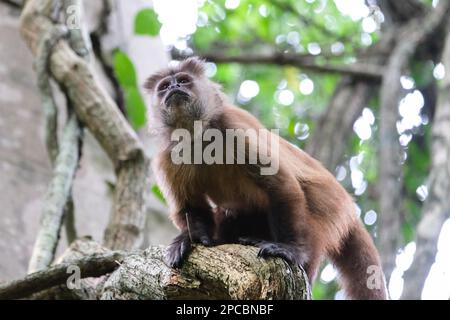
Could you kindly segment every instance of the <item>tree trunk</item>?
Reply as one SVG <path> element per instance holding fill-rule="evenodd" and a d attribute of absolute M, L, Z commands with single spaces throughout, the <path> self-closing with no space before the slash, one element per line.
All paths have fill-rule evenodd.
<path fill-rule="evenodd" d="M 398 31 L 398 41 L 389 59 L 386 72 L 383 78 L 380 95 L 380 137 L 379 176 L 378 187 L 380 191 L 380 200 L 379 245 L 385 273 L 389 278 L 395 266 L 395 260 L 399 242 L 400 222 L 400 214 L 402 206 L 402 171 L 401 154 L 402 150 L 398 138 L 397 126 L 398 116 L 398 106 L 401 95 L 401 88 L 400 79 L 410 60 L 416 51 L 418 46 L 436 31 L 445 22 L 449 9 L 448 2 L 440 2 L 436 8 L 432 10 L 423 18 L 416 18 L 412 20 Z"/>
<path fill-rule="evenodd" d="M 446 46 L 443 56 L 443 63 L 447 71 L 438 95 L 438 102 L 436 110 L 432 132 L 432 148 L 431 153 L 432 161 L 428 184 L 429 194 L 424 204 L 422 217 L 417 229 L 416 246 L 416 251 L 413 263 L 409 270 L 405 274 L 405 279 L 402 299 L 420 299 L 423 287 L 431 267 L 434 262 L 437 251 L 437 243 L 443 223 L 449 217 L 450 207 L 450 170 L 449 166 L 450 160 L 450 71 L 450 32 L 446 39 Z"/>

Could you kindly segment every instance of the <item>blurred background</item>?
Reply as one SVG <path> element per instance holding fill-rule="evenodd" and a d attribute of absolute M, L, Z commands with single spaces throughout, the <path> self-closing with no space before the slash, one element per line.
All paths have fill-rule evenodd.
<path fill-rule="evenodd" d="M 145 128 L 147 97 L 141 86 L 146 78 L 156 70 L 187 56 L 197 55 L 207 59 L 207 75 L 222 85 L 231 102 L 253 113 L 269 128 L 279 128 L 282 136 L 320 160 L 354 197 L 359 215 L 374 238 L 382 257 L 392 299 L 400 299 L 404 287 L 408 297 L 428 299 L 450 299 L 450 197 L 446 197 L 450 184 L 435 189 L 436 177 L 450 177 L 450 168 L 432 160 L 435 149 L 450 153 L 447 144 L 450 124 L 436 116 L 438 108 L 450 108 L 450 99 L 445 88 L 450 72 L 450 52 L 448 19 L 444 18 L 402 55 L 401 47 L 415 42 L 415 31 L 425 28 L 439 6 L 439 0 L 395 0 L 202 0 L 95 0 L 84 2 L 85 18 L 93 50 L 92 64 L 101 81 L 143 140 L 151 157 L 154 143 Z M 19 32 L 19 17 L 23 3 L 19 0 L 0 0 L 0 281 L 19 277 L 25 274 L 38 227 L 44 195 L 52 174 L 44 142 L 44 120 L 31 56 Z M 94 138 L 86 133 L 82 160 L 75 180 L 74 193 L 78 234 L 91 236 L 100 242 L 109 217 L 114 176 L 110 162 Z M 144 245 L 168 243 L 176 232 L 167 218 L 165 204 L 156 185 L 152 183 Z M 312 292 L 315 299 L 341 299 L 342 293 L 338 287 L 334 267 L 325 261 Z M 389 73 L 398 68 L 401 73 L 398 81 L 390 82 Z M 404 67 L 396 64 L 396 54 L 402 57 L 409 55 Z M 390 89 L 397 88 L 395 99 L 390 99 Z M 58 253 L 67 246 L 64 235 Z"/>

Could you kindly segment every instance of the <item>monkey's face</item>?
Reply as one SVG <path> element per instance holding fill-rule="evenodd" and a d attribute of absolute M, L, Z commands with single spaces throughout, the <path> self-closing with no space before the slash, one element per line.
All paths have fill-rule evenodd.
<path fill-rule="evenodd" d="M 168 76 L 162 79 L 157 85 L 156 91 L 157 99 L 162 107 L 167 109 L 176 108 L 181 108 L 185 106 L 194 100 L 196 96 L 193 90 L 195 85 L 193 76 L 184 72 L 180 72 L 175 74 Z"/>
<path fill-rule="evenodd" d="M 177 67 L 164 70 L 155 74 L 148 79 L 145 86 L 151 92 L 151 107 L 149 111 L 150 120 L 157 123 L 161 126 L 169 128 L 181 128 L 192 129 L 194 122 L 198 120 L 207 121 L 213 117 L 222 105 L 222 95 L 219 89 L 219 86 L 209 80 L 204 73 L 204 63 L 200 60 L 196 58 L 191 58 L 181 62 Z"/>
<path fill-rule="evenodd" d="M 154 108 L 163 124 L 165 126 L 172 128 L 184 128 L 189 129 L 193 128 L 194 121 L 201 120 L 204 112 L 203 104 L 199 95 L 196 83 L 196 77 L 186 72 L 176 72 L 178 73 L 168 75 L 160 80 L 157 85 L 154 94 L 154 101 L 156 101 Z"/>

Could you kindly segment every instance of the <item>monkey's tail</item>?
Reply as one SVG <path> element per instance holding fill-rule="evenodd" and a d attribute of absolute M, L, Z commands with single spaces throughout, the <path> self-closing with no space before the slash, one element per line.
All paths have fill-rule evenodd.
<path fill-rule="evenodd" d="M 381 265 L 379 256 L 371 237 L 361 222 L 358 222 L 351 230 L 348 235 L 344 240 L 338 253 L 330 255 L 330 259 L 339 271 L 342 285 L 348 299 L 367 300 L 383 300 L 387 298 L 387 292 L 385 280 Z"/>

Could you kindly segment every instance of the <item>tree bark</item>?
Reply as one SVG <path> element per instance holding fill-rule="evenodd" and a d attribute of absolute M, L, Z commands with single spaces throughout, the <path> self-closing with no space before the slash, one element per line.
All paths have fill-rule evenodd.
<path fill-rule="evenodd" d="M 447 72 L 440 89 L 439 88 L 438 101 L 432 131 L 432 142 L 431 153 L 432 161 L 428 184 L 429 194 L 424 204 L 422 217 L 418 225 L 416 240 L 416 250 L 412 266 L 405 274 L 404 279 L 405 279 L 402 299 L 420 299 L 423 287 L 431 267 L 434 262 L 437 251 L 437 243 L 443 223 L 449 217 L 450 207 L 450 169 L 449 165 L 450 161 L 450 72 Z M 450 70 L 450 32 L 446 39 L 446 45 L 443 56 L 443 63 L 447 70 Z"/>
<path fill-rule="evenodd" d="M 25 278 L 0 285 L 0 299 L 10 299 L 25 298 L 33 294 L 32 298 L 46 298 L 135 299 L 301 299 L 310 299 L 310 291 L 307 278 L 302 268 L 288 266 L 286 262 L 280 259 L 265 259 L 257 257 L 258 248 L 239 245 L 226 245 L 211 247 L 196 246 L 180 270 L 171 269 L 163 263 L 164 247 L 151 247 L 146 250 L 127 253 L 110 251 L 88 239 L 76 240 L 61 258 L 61 262 L 48 269 L 29 275 Z M 79 266 L 81 278 L 104 276 L 101 280 L 83 280 L 81 288 L 71 289 L 67 288 L 68 267 Z"/>
<path fill-rule="evenodd" d="M 210 247 L 196 246 L 180 271 L 168 268 L 163 261 L 164 248 L 160 247 L 151 247 L 140 254 L 131 255 L 127 257 L 118 269 L 112 273 L 104 286 L 100 299 L 235 299 L 239 300 L 250 299 L 298 299 L 303 300 L 309 298 L 309 289 L 304 272 L 299 268 L 290 268 L 285 261 L 278 259 L 271 259 L 265 260 L 257 257 L 258 248 L 238 245 L 223 245 L 216 247 Z"/>

